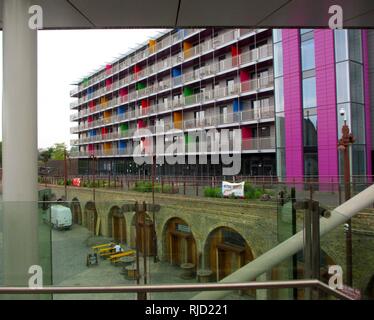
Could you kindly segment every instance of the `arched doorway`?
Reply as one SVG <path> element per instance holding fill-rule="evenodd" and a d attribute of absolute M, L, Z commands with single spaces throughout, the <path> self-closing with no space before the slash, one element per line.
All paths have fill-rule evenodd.
<path fill-rule="evenodd" d="M 74 198 L 71 203 L 71 207 L 73 222 L 73 224 L 77 224 L 81 225 L 82 223 L 82 212 L 80 203 L 78 199 L 76 198 Z"/>
<path fill-rule="evenodd" d="M 147 213 L 138 213 L 133 216 L 131 224 L 130 235 L 130 246 L 134 249 L 138 248 L 137 247 L 136 239 L 137 229 L 139 233 L 139 240 L 138 247 L 139 252 L 143 254 L 145 252 L 147 256 L 152 256 L 155 254 L 154 237 L 154 225 L 152 220 Z M 138 228 L 136 225 L 136 221 L 138 221 Z"/>
<path fill-rule="evenodd" d="M 164 248 L 165 258 L 170 264 L 179 266 L 184 263 L 191 263 L 197 266 L 197 258 L 196 243 L 190 228 L 189 224 L 182 219 L 178 218 L 171 218 L 165 225 L 163 234 L 164 236 L 164 242 L 163 240 Z"/>
<path fill-rule="evenodd" d="M 84 214 L 84 225 L 87 229 L 95 234 L 97 234 L 100 232 L 96 232 L 97 224 L 97 219 L 98 219 L 96 207 L 94 202 L 90 201 L 85 205 Z"/>
<path fill-rule="evenodd" d="M 126 241 L 126 221 L 123 213 L 121 210 L 118 206 L 113 206 L 110 210 L 108 217 L 108 233 L 109 237 L 113 237 L 114 241 L 121 243 L 125 243 Z"/>
<path fill-rule="evenodd" d="M 211 232 L 208 237 L 205 250 L 206 260 L 217 281 L 219 281 L 243 266 L 253 260 L 253 255 L 249 246 L 245 240 L 238 232 L 231 228 L 225 227 L 219 227 Z"/>

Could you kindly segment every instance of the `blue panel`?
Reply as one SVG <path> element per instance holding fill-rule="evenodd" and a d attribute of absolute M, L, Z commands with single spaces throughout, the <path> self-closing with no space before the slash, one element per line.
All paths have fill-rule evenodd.
<path fill-rule="evenodd" d="M 121 149 L 125 149 L 126 147 L 126 141 L 119 141 L 119 148 Z"/>
<path fill-rule="evenodd" d="M 238 112 L 243 110 L 243 106 L 241 102 L 240 103 L 239 99 L 235 99 L 233 102 L 233 112 Z"/>
<path fill-rule="evenodd" d="M 173 68 L 172 71 L 172 77 L 176 77 L 181 76 L 181 69 L 179 68 Z"/>
<path fill-rule="evenodd" d="M 118 114 L 124 114 L 125 112 L 125 107 L 124 106 L 120 106 L 118 109 Z"/>

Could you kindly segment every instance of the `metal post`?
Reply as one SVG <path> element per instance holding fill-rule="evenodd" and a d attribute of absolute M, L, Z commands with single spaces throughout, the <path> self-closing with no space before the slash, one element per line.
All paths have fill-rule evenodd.
<path fill-rule="evenodd" d="M 153 158 L 152 169 L 152 206 L 153 226 L 153 238 L 154 252 L 153 257 L 154 255 L 154 263 L 157 263 L 158 261 L 158 257 L 157 238 L 156 228 L 155 205 L 155 195 L 154 191 L 155 183 L 156 163 L 156 157 L 154 154 Z"/>
<path fill-rule="evenodd" d="M 64 150 L 64 191 L 65 201 L 67 201 L 67 152 L 65 148 Z"/>
<path fill-rule="evenodd" d="M 345 198 L 346 202 L 351 198 L 350 177 L 351 176 L 350 169 L 349 146 L 356 141 L 348 126 L 345 119 L 342 128 L 342 136 L 338 144 L 338 149 L 343 151 L 344 171 Z M 346 275 L 347 273 L 346 281 L 348 286 L 352 286 L 353 278 L 353 270 L 352 247 L 352 237 L 351 218 L 347 222 L 348 227 L 346 231 Z"/>

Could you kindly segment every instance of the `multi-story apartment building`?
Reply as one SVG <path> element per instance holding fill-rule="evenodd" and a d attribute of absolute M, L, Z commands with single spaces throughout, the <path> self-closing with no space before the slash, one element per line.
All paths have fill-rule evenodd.
<path fill-rule="evenodd" d="M 71 128 L 71 134 L 78 134 L 78 138 L 71 143 L 79 149 L 73 156 L 80 158 L 81 173 L 88 172 L 90 155 L 96 155 L 101 172 L 111 170 L 117 173 L 150 173 L 150 165 L 138 166 L 134 163 L 133 154 L 136 143 L 132 137 L 138 128 L 147 128 L 156 140 L 156 126 L 162 124 L 166 130 L 173 129 L 181 129 L 185 135 L 192 131 L 213 128 L 218 130 L 240 128 L 242 141 L 241 146 L 241 174 L 250 175 L 275 175 L 275 141 L 273 55 L 272 29 L 233 29 L 211 28 L 208 29 L 178 29 L 167 31 L 158 38 L 148 42 L 79 82 L 77 88 L 71 92 L 71 96 L 78 99 L 70 107 L 78 112 L 71 116 L 71 120 L 77 122 L 77 126 Z M 211 153 L 208 147 L 208 164 L 189 164 L 187 160 L 184 164 L 170 165 L 166 164 L 157 166 L 158 174 L 205 175 L 222 174 L 222 164 L 211 164 Z M 188 144 L 193 142 L 186 137 L 186 158 L 188 155 Z M 230 143 L 234 139 L 231 132 Z"/>
<path fill-rule="evenodd" d="M 342 126 L 345 119 L 356 140 L 350 150 L 351 175 L 362 177 L 372 175 L 372 123 L 373 104 L 370 100 L 373 90 L 374 79 L 371 67 L 369 72 L 369 61 L 374 62 L 374 34 L 371 30 L 289 29 L 277 29 L 273 31 L 274 53 L 275 102 L 277 137 L 277 172 L 279 177 L 286 177 L 288 181 L 297 181 L 306 176 L 318 177 L 320 182 L 338 182 L 338 176 L 343 176 L 343 154 L 338 149 L 338 140 L 342 135 Z"/>

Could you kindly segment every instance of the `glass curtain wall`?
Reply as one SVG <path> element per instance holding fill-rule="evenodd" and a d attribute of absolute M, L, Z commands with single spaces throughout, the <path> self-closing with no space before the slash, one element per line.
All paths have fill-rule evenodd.
<path fill-rule="evenodd" d="M 355 138 L 355 142 L 352 146 L 350 156 L 351 172 L 353 176 L 361 176 L 366 174 L 365 121 L 363 79 L 363 66 L 361 30 L 350 30 L 334 30 L 336 72 L 337 108 L 338 130 L 338 138 L 342 136 L 341 129 L 345 119 L 349 127 Z M 339 173 L 342 177 L 344 167 L 342 161 L 343 154 L 339 152 Z M 345 111 L 343 116 L 341 110 Z"/>
<path fill-rule="evenodd" d="M 274 55 L 274 72 L 275 94 L 276 127 L 276 156 L 277 176 L 281 182 L 286 176 L 285 155 L 285 125 L 284 102 L 283 77 L 283 61 L 282 38 L 282 29 L 273 29 Z"/>

